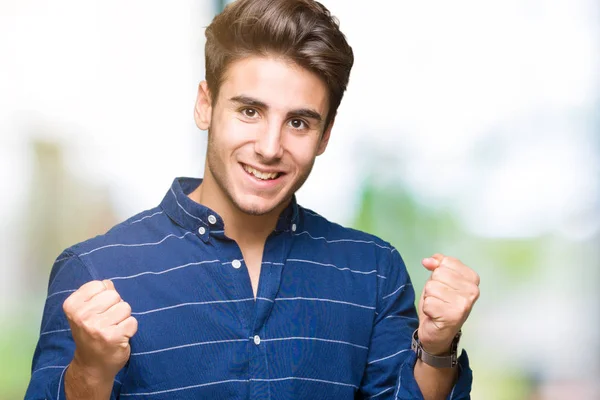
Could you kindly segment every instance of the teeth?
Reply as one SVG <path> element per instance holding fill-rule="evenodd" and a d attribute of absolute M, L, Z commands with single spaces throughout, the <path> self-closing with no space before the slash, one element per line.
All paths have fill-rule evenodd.
<path fill-rule="evenodd" d="M 257 178 L 263 180 L 267 180 L 276 178 L 276 177 L 280 174 L 276 172 L 270 173 L 265 173 L 257 170 L 249 166 L 244 164 L 243 166 L 245 170 L 253 175 Z"/>

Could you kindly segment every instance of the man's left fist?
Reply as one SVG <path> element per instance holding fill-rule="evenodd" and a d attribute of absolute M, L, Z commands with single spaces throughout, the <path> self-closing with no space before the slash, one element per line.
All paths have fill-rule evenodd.
<path fill-rule="evenodd" d="M 427 258 L 422 261 L 423 266 L 432 272 L 431 277 L 426 283 L 419 302 L 419 322 L 418 336 L 424 350 L 432 355 L 444 355 L 450 351 L 452 341 L 468 317 L 470 312 L 480 293 L 479 288 L 480 279 L 478 274 L 457 259 L 439 254 L 435 254 L 431 258 Z"/>

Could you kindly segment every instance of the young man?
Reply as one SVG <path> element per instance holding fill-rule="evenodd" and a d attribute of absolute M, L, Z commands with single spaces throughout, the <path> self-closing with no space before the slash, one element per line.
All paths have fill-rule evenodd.
<path fill-rule="evenodd" d="M 422 261 L 432 273 L 419 302 L 419 319 L 414 307 L 414 293 L 407 271 L 396 249 L 381 239 L 337 225 L 297 204 L 294 195 L 308 177 L 316 157 L 325 151 L 353 62 L 353 54 L 335 20 L 323 6 L 311 0 L 238 0 L 216 17 L 206 31 L 206 81 L 200 84 L 194 117 L 199 128 L 209 132 L 205 179 L 176 179 L 158 207 L 135 216 L 102 235 L 69 248 L 59 256 L 52 270 L 39 341 L 33 360 L 32 378 L 25 399 L 402 399 L 468 399 L 472 378 L 465 353 L 455 360 L 459 332 L 479 294 L 477 274 L 458 260 L 438 254 Z"/>

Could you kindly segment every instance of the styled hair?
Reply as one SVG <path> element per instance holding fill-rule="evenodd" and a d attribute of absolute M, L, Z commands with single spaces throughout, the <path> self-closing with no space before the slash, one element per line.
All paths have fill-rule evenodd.
<path fill-rule="evenodd" d="M 212 101 L 215 102 L 227 68 L 234 61 L 251 56 L 281 56 L 316 74 L 327 85 L 329 98 L 329 112 L 326 121 L 326 128 L 335 115 L 347 86 L 354 59 L 353 52 L 339 28 L 339 21 L 319 2 L 312 0 L 238 0 L 225 7 L 224 11 L 216 16 L 206 30 L 205 60 L 207 85 L 211 93 Z"/>

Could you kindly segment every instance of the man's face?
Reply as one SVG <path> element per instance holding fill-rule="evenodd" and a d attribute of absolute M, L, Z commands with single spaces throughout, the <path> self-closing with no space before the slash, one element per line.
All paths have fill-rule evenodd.
<path fill-rule="evenodd" d="M 324 152 L 329 138 L 331 123 L 327 130 L 324 125 L 328 110 L 327 86 L 314 74 L 284 59 L 257 56 L 236 61 L 228 67 L 216 101 L 212 107 L 209 94 L 204 81 L 200 87 L 196 109 L 196 122 L 200 128 L 209 130 L 205 183 L 215 183 L 210 186 L 221 192 L 222 198 L 246 214 L 261 215 L 273 212 L 279 213 L 308 177 L 316 157 Z"/>

